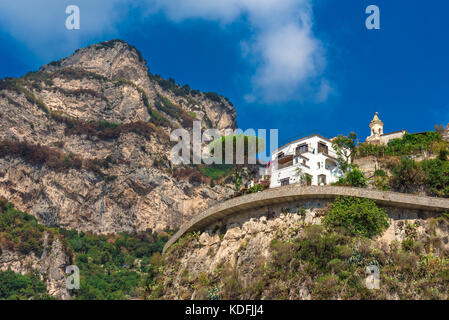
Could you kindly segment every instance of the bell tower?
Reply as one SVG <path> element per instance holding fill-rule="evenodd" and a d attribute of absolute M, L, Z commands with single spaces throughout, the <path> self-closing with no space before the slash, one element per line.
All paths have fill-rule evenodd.
<path fill-rule="evenodd" d="M 365 140 L 368 142 L 375 143 L 379 143 L 380 139 L 383 134 L 383 129 L 384 125 L 382 121 L 380 120 L 378 116 L 378 112 L 376 112 L 373 119 L 370 124 L 369 126 L 371 131 L 371 135 Z"/>

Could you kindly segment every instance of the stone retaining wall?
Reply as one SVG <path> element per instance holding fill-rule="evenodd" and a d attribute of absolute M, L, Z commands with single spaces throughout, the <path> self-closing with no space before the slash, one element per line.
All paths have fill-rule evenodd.
<path fill-rule="evenodd" d="M 277 211 L 296 212 L 302 207 L 306 209 L 313 207 L 318 209 L 323 207 L 337 196 L 352 196 L 371 199 L 381 206 L 390 208 L 387 211 L 393 219 L 415 218 L 420 216 L 428 216 L 440 212 L 449 211 L 449 199 L 428 197 L 385 191 L 346 187 L 328 186 L 320 187 L 316 186 L 308 187 L 303 187 L 299 185 L 292 185 L 268 190 L 231 199 L 214 206 L 208 209 L 180 227 L 180 229 L 164 246 L 163 253 L 174 243 L 186 233 L 205 229 L 229 222 L 229 219 L 245 219 L 257 216 L 273 214 Z"/>

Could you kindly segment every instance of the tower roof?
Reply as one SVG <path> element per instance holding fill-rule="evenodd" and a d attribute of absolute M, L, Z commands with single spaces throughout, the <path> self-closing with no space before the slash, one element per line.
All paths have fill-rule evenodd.
<path fill-rule="evenodd" d="M 378 116 L 378 112 L 376 112 L 373 119 L 370 124 L 370 129 L 373 125 L 378 124 L 382 126 L 384 125 L 383 123 Z"/>

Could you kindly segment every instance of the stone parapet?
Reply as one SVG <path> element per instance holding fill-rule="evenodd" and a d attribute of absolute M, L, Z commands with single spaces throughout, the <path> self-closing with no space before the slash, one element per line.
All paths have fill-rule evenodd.
<path fill-rule="evenodd" d="M 201 230 L 214 223 L 230 216 L 238 214 L 244 211 L 285 203 L 289 203 L 300 200 L 317 199 L 332 199 L 338 196 L 351 196 L 372 199 L 378 204 L 384 206 L 427 211 L 434 212 L 440 212 L 449 211 L 449 199 L 421 196 L 394 192 L 335 186 L 319 186 L 303 187 L 299 185 L 289 185 L 239 197 L 228 200 L 211 207 L 202 213 L 196 216 L 182 226 L 178 232 L 170 238 L 164 247 L 163 252 L 184 235 L 189 232 Z"/>

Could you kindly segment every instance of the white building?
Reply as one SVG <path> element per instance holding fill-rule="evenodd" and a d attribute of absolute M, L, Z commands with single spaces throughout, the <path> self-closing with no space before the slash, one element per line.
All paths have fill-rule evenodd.
<path fill-rule="evenodd" d="M 300 183 L 304 185 L 328 185 L 332 183 L 337 182 L 340 177 L 344 177 L 344 174 L 340 168 L 336 153 L 332 146 L 332 141 L 316 134 L 289 143 L 275 151 L 271 156 L 271 175 L 270 188 L 291 184 Z"/>

